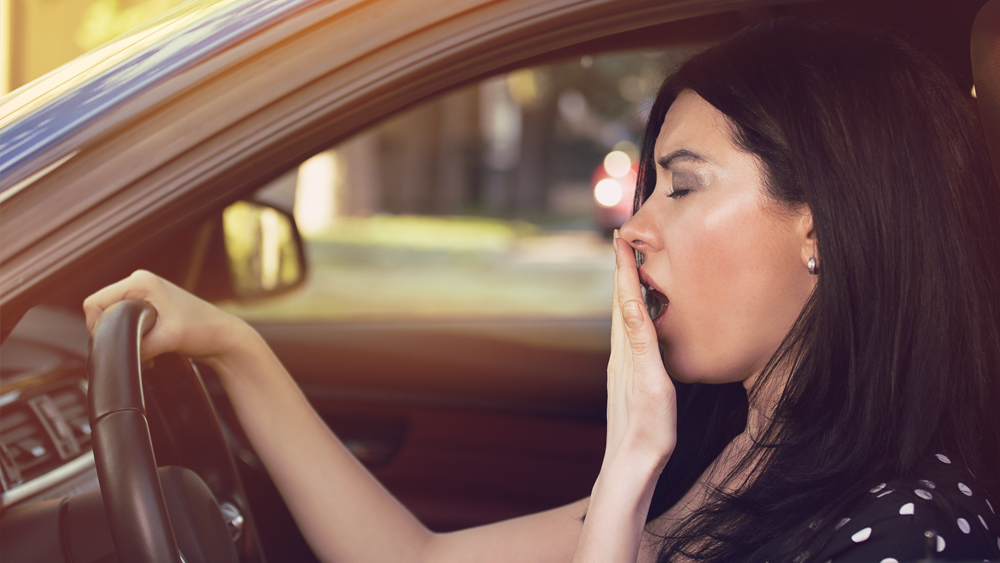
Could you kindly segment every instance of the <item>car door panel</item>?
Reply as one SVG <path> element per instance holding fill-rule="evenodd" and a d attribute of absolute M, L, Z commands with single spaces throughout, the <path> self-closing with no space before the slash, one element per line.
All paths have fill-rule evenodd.
<path fill-rule="evenodd" d="M 559 506 L 589 495 L 600 468 L 606 427 L 600 422 L 575 419 L 564 419 L 530 414 L 352 401 L 313 399 L 313 404 L 333 430 L 362 460 L 370 459 L 368 452 L 375 449 L 381 461 L 369 467 L 377 478 L 427 526 L 436 531 L 448 531 L 480 525 Z M 371 438 L 386 421 L 402 421 L 403 434 L 400 441 Z"/>
<path fill-rule="evenodd" d="M 445 406 L 465 406 L 566 415 L 603 420 L 605 403 L 605 378 L 610 340 L 610 319 L 587 321 L 506 322 L 346 323 L 279 323 L 254 325 L 296 379 L 311 395 L 329 394 L 346 398 L 377 398 L 382 401 L 420 402 Z M 517 339 L 519 335 L 534 327 L 541 342 L 547 330 L 551 344 L 534 345 Z M 576 334 L 583 343 L 575 347 L 564 341 Z M 603 339 L 604 346 L 590 344 Z"/>
<path fill-rule="evenodd" d="M 263 324 L 256 326 L 294 377 L 324 420 L 371 471 L 431 529 L 442 531 L 474 526 L 558 506 L 588 495 L 601 465 L 605 435 L 604 421 L 607 349 L 585 346 L 603 335 L 608 339 L 609 322 L 595 322 L 376 323 L 347 325 L 313 323 Z M 533 327 L 539 342 L 563 340 L 562 345 L 533 345 L 523 341 Z M 564 332 L 578 334 L 576 349 L 567 345 Z"/>

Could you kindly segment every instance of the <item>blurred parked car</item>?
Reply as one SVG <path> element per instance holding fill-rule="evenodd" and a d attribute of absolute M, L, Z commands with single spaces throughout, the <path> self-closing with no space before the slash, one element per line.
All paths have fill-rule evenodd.
<path fill-rule="evenodd" d="M 0 413 L 0 471 L 3 494 L 0 557 L 4 562 L 111 558 L 114 546 L 99 514 L 100 494 L 88 408 L 87 341 L 80 305 L 86 294 L 144 267 L 250 320 L 277 353 L 327 423 L 392 492 L 432 529 L 449 531 L 548 508 L 588 495 L 602 460 L 612 258 L 599 232 L 622 224 L 631 206 L 636 160 L 617 145 L 637 141 L 649 95 L 676 60 L 760 18 L 792 14 L 857 19 L 895 27 L 942 57 L 966 92 L 973 86 L 968 54 L 969 28 L 984 0 L 773 0 L 453 0 L 348 2 L 336 0 L 222 0 L 187 4 L 0 99 Z M 215 496 L 240 561 L 310 561 L 311 553 L 244 435 L 210 369 L 199 370 L 212 403 L 198 400 L 201 384 L 181 358 L 159 360 L 143 377 L 155 462 L 192 469 Z M 202 527 L 175 514 L 173 526 L 197 541 Z M 147 510 L 137 489 L 129 501 L 139 510 Z M 60 499 L 71 497 L 63 519 Z"/>

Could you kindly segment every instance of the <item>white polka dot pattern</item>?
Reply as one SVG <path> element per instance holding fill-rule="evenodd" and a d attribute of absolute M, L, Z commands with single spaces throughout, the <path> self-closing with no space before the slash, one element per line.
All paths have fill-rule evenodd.
<path fill-rule="evenodd" d="M 870 527 L 866 527 L 852 535 L 851 538 L 855 543 L 860 543 L 866 541 L 870 537 L 872 529 Z"/>
<path fill-rule="evenodd" d="M 957 558 L 978 561 L 998 561 L 1000 537 L 995 537 L 1000 527 L 993 504 L 984 497 L 983 490 L 976 478 L 943 454 L 936 454 L 936 459 L 925 460 L 930 479 L 891 479 L 869 488 L 870 494 L 858 509 L 836 522 L 837 540 L 823 550 L 827 553 L 841 553 L 832 562 L 869 560 L 881 563 L 897 563 L 914 549 L 939 553 L 941 558 Z M 827 559 L 824 554 L 807 556 L 808 561 Z M 799 563 L 806 554 L 801 554 L 791 563 Z M 989 512 L 982 507 L 985 501 Z M 974 552 L 978 557 L 968 558 Z M 994 536 L 997 545 L 992 545 Z"/>

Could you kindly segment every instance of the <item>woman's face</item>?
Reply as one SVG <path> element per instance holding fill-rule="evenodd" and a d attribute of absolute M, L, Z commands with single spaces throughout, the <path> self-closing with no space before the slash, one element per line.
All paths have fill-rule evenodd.
<path fill-rule="evenodd" d="M 809 274 L 806 262 L 816 254 L 808 206 L 790 209 L 766 196 L 762 163 L 758 158 L 737 148 L 731 140 L 728 118 L 692 91 L 685 91 L 676 99 L 666 116 L 655 145 L 656 188 L 638 212 L 620 229 L 621 237 L 646 256 L 641 269 L 641 280 L 666 305 L 654 321 L 669 374 L 682 381 L 719 383 L 750 380 L 762 369 L 796 319 L 814 286 L 816 277 Z"/>

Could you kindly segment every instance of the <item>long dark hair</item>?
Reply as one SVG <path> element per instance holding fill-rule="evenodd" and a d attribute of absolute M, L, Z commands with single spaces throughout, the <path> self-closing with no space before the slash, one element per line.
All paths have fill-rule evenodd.
<path fill-rule="evenodd" d="M 938 63 L 889 34 L 830 23 L 781 19 L 754 24 L 723 43 L 698 54 L 666 80 L 652 108 L 641 151 L 636 210 L 653 191 L 656 179 L 652 151 L 666 112 L 681 90 L 692 90 L 728 117 L 735 145 L 761 159 L 770 196 L 789 206 L 808 204 L 812 212 L 820 267 L 816 288 L 751 395 L 779 365 L 792 371 L 771 422 L 738 467 L 752 477 L 732 494 L 714 490 L 710 501 L 664 539 L 661 562 L 680 554 L 701 560 L 789 560 L 806 550 L 815 554 L 833 533 L 833 524 L 859 502 L 868 487 L 891 478 L 914 478 L 914 468 L 937 451 L 953 456 L 996 493 L 1000 461 L 1000 194 L 993 178 L 975 110 Z M 679 385 L 678 444 L 657 485 L 649 515 L 651 521 L 675 504 L 731 439 L 746 428 L 747 399 L 739 385 Z"/>

